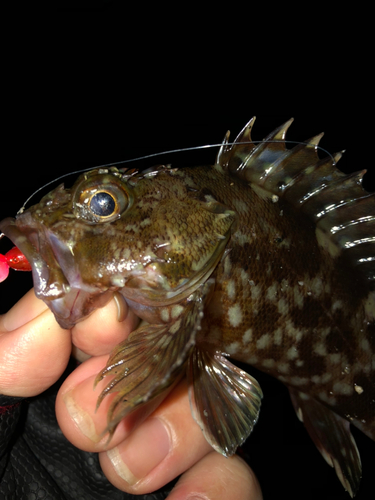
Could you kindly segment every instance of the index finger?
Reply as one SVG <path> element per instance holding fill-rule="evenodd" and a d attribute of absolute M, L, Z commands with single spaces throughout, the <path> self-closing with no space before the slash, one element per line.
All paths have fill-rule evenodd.
<path fill-rule="evenodd" d="M 32 320 L 48 309 L 47 305 L 41 300 L 37 299 L 37 298 L 32 287 L 6 314 L 0 315 L 0 332 L 9 332 L 16 329 Z"/>
<path fill-rule="evenodd" d="M 123 314 L 120 322 L 118 319 L 118 308 L 114 299 L 112 299 L 103 307 L 96 310 L 88 317 L 75 325 L 72 331 L 72 341 L 75 346 L 85 353 L 94 356 L 100 356 L 104 354 L 109 354 L 115 346 L 127 338 L 127 337 L 137 326 L 139 319 L 127 305 L 125 300 L 123 304 Z"/>
<path fill-rule="evenodd" d="M 34 396 L 41 393 L 55 382 L 62 374 L 67 364 L 71 349 L 71 343 L 70 332 L 62 329 L 56 322 L 52 314 L 43 303 L 36 298 L 31 290 L 7 313 L 0 317 L 0 394 L 22 397 Z"/>

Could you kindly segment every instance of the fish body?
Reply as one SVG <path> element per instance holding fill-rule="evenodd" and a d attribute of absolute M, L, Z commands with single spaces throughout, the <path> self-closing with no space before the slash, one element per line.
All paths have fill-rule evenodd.
<path fill-rule="evenodd" d="M 162 165 L 144 172 L 111 168 L 84 173 L 70 190 L 60 186 L 15 219 L 1 221 L 0 228 L 21 249 L 31 263 L 36 294 L 48 304 L 61 326 L 69 328 L 116 295 L 125 301 L 146 323 L 115 349 L 98 379 L 112 376 L 98 403 L 110 392 L 117 393 L 109 412 L 108 431 L 113 433 L 120 419 L 167 389 L 181 374 L 188 373 L 192 411 L 208 442 L 223 455 L 231 455 L 249 435 L 258 418 L 262 396 L 261 388 L 255 379 L 229 361 L 228 357 L 251 365 L 274 376 L 288 386 L 295 409 L 324 458 L 334 467 L 342 483 L 352 496 L 358 488 L 361 472 L 359 454 L 349 430 L 349 421 L 375 441 L 375 198 L 360 186 L 364 172 L 347 177 L 334 167 L 339 156 L 319 160 L 317 152 L 318 137 L 287 150 L 284 140 L 290 121 L 258 144 L 250 142 L 251 120 L 230 146 L 227 134 L 214 165 L 180 169 Z"/>

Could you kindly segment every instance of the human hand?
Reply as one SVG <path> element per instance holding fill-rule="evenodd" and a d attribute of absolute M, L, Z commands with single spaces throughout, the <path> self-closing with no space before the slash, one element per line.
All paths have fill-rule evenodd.
<path fill-rule="evenodd" d="M 191 416 L 185 380 L 181 381 L 163 401 L 157 400 L 130 415 L 121 422 L 109 444 L 107 436 L 101 437 L 107 422 L 107 411 L 112 396 L 107 396 L 95 414 L 97 398 L 107 381 L 103 381 L 93 390 L 94 380 L 98 372 L 104 367 L 110 351 L 136 327 L 138 320 L 130 309 L 122 324 L 117 321 L 114 301 L 93 313 L 90 317 L 79 323 L 69 332 L 60 328 L 48 308 L 30 291 L 6 314 L 0 318 L 0 393 L 15 396 L 34 396 L 44 391 L 62 375 L 69 358 L 72 344 L 85 353 L 91 356 L 69 375 L 61 387 L 56 400 L 56 415 L 63 433 L 77 448 L 98 453 L 103 471 L 111 483 L 121 490 L 135 494 L 144 494 L 160 488 L 178 475 L 183 474 L 167 500 L 202 499 L 262 499 L 260 488 L 252 470 L 239 457 L 225 458 L 212 450 L 204 438 L 200 429 Z"/>

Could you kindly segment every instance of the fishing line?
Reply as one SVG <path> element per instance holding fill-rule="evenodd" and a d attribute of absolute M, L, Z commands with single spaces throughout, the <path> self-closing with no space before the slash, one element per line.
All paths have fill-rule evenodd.
<path fill-rule="evenodd" d="M 248 144 L 273 143 L 294 144 L 298 145 L 300 144 L 311 145 L 311 143 L 298 141 L 286 140 L 273 140 L 265 141 L 260 140 L 258 141 L 230 142 L 204 145 L 182 148 L 165 151 L 142 156 L 131 159 L 114 162 L 93 167 L 90 167 L 64 174 L 48 182 L 39 188 L 29 196 L 18 212 L 16 214 L 21 214 L 25 209 L 26 204 L 39 192 L 50 185 L 66 177 L 92 170 L 116 166 L 152 158 L 168 154 L 172 154 L 182 152 L 187 152 L 197 150 L 208 149 L 216 147 Z M 318 145 L 314 145 L 315 148 L 320 150 L 328 155 L 332 160 L 334 166 L 336 163 L 333 156 L 330 152 Z"/>

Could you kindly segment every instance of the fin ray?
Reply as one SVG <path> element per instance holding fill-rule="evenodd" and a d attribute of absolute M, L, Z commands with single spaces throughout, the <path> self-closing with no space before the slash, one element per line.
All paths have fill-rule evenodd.
<path fill-rule="evenodd" d="M 116 393 L 108 412 L 108 424 L 105 432 L 109 433 L 111 437 L 122 418 L 168 389 L 184 371 L 186 362 L 194 346 L 196 334 L 200 327 L 203 310 L 202 290 L 206 287 L 202 287 L 195 292 L 196 296 L 193 300 L 186 299 L 182 304 L 185 310 L 174 322 L 168 324 L 154 325 L 147 324 L 131 333 L 129 337 L 115 348 L 110 357 L 104 370 L 96 376 L 95 385 L 106 376 L 113 376 L 98 398 L 97 408 L 107 394 Z"/>
<path fill-rule="evenodd" d="M 359 452 L 353 437 L 350 431 L 350 423 L 306 394 L 289 387 L 292 402 L 298 417 L 302 420 L 309 434 L 317 448 L 330 466 L 334 467 L 337 475 L 341 483 L 353 499 L 359 487 L 361 478 L 361 462 Z"/>
<path fill-rule="evenodd" d="M 188 367 L 189 395 L 192 412 L 194 418 L 201 428 L 207 441 L 217 451 L 225 456 L 232 456 L 238 447 L 245 441 L 250 434 L 258 418 L 262 395 L 261 388 L 254 378 L 228 361 L 226 357 L 219 353 L 209 353 L 196 347 L 189 359 Z"/>
<path fill-rule="evenodd" d="M 298 144 L 290 149 L 286 149 L 285 140 L 286 132 L 292 121 L 290 120 L 270 134 L 260 143 L 244 144 L 244 141 L 251 141 L 251 130 L 254 122 L 253 118 L 241 132 L 232 146 L 228 147 L 228 133 L 225 140 L 226 144 L 216 159 L 220 166 L 235 176 L 250 184 L 254 188 L 261 187 L 272 201 L 276 195 L 280 203 L 286 202 L 305 213 L 316 225 L 321 237 L 318 242 L 325 250 L 329 250 L 334 257 L 344 253 L 346 261 L 354 266 L 370 288 L 375 290 L 375 243 L 373 221 L 375 217 L 375 194 L 367 193 L 362 186 L 362 179 L 366 170 L 347 175 L 337 169 L 336 164 L 341 157 L 340 153 L 320 159 L 317 150 L 322 134 L 316 136 L 308 141 Z M 351 222 L 364 217 L 360 224 L 349 227 Z M 347 226 L 346 231 L 336 231 L 340 227 Z"/>

